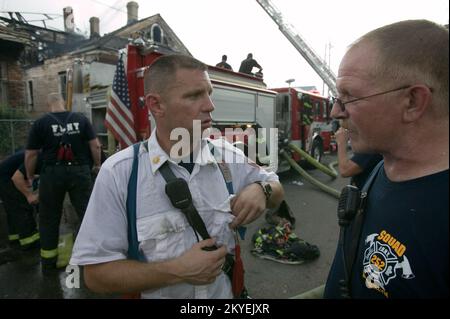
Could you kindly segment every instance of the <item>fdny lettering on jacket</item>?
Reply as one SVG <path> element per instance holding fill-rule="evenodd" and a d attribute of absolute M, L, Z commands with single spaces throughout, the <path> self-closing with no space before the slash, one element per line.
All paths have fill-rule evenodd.
<path fill-rule="evenodd" d="M 71 122 L 73 123 L 68 123 L 67 122 L 66 127 L 64 127 L 58 124 L 55 124 L 51 125 L 53 134 L 55 136 L 61 136 L 67 131 L 66 135 L 67 134 L 69 135 L 76 134 L 80 134 L 79 123 L 80 122 Z"/>

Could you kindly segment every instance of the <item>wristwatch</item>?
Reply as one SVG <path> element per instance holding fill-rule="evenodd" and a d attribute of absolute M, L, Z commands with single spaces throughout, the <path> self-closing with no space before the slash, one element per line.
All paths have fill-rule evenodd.
<path fill-rule="evenodd" d="M 273 191 L 271 186 L 268 182 L 256 181 L 258 182 L 254 182 L 258 184 L 262 187 L 262 189 L 266 198 L 266 202 L 268 201 L 271 196 Z"/>

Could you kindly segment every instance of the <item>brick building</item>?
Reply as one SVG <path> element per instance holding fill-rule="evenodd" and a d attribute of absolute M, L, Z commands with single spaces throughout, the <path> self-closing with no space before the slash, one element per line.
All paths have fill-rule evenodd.
<path fill-rule="evenodd" d="M 128 42 L 138 38 L 151 43 L 155 43 L 172 51 L 190 54 L 188 50 L 159 14 L 138 20 L 138 4 L 132 1 L 127 4 L 127 20 L 123 27 L 108 34 L 100 36 L 99 19 L 95 17 L 90 18 L 90 35 L 88 39 L 81 35 L 74 32 L 72 8 L 68 7 L 64 8 L 64 21 L 73 21 L 64 25 L 65 31 L 56 31 L 28 24 L 19 13 L 10 13 L 10 18 L 0 17 L 0 63 L 0 105 L 5 107 L 26 110 L 31 118 L 36 118 L 46 112 L 46 95 L 51 92 L 61 92 L 65 98 L 67 81 L 67 73 L 69 69 L 74 70 L 77 61 L 87 65 L 94 62 L 112 66 L 104 69 L 110 79 L 103 84 L 107 86 L 111 84 L 119 50 L 125 48 Z M 74 93 L 86 93 L 92 85 L 98 85 L 98 83 L 74 83 Z"/>

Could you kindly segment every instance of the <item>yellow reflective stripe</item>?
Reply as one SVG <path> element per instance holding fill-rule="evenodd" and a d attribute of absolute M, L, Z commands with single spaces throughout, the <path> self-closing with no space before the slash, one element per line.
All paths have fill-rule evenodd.
<path fill-rule="evenodd" d="M 40 237 L 39 233 L 36 233 L 31 236 L 21 239 L 20 240 L 20 245 L 22 246 L 33 243 L 34 242 L 40 239 Z"/>
<path fill-rule="evenodd" d="M 57 256 L 58 254 L 58 250 L 57 248 L 52 250 L 47 250 L 41 249 L 40 254 L 42 258 L 53 258 Z"/>
<path fill-rule="evenodd" d="M 69 263 L 71 256 L 74 243 L 73 233 L 66 233 L 68 234 L 61 235 L 59 239 L 58 250 L 57 268 L 61 268 L 67 266 Z"/>
<path fill-rule="evenodd" d="M 9 235 L 8 237 L 9 241 L 17 240 L 19 239 L 19 235 L 17 234 L 12 234 L 14 235 Z"/>

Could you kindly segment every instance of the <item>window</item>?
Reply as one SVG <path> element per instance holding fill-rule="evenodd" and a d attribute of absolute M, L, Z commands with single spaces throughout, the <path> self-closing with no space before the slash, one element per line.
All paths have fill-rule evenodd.
<path fill-rule="evenodd" d="M 213 92 L 211 98 L 215 106 L 215 110 L 212 114 L 213 120 L 217 122 L 233 122 L 237 123 L 248 122 L 254 122 L 256 118 L 256 96 L 252 91 L 251 93 L 225 88 L 215 87 Z"/>
<path fill-rule="evenodd" d="M 4 105 L 4 107 L 7 103 L 7 69 L 6 62 L 0 62 L 0 105 Z"/>
<path fill-rule="evenodd" d="M 319 118 L 321 115 L 321 102 L 319 101 L 315 101 L 314 104 L 314 116 L 315 118 Z"/>
<path fill-rule="evenodd" d="M 290 128 L 291 116 L 289 112 L 290 108 L 289 109 L 290 98 L 288 94 L 276 94 L 276 126 L 279 130 L 279 134 L 284 137 L 288 137 Z"/>
<path fill-rule="evenodd" d="M 152 38 L 154 42 L 160 43 L 164 42 L 162 40 L 163 36 L 163 32 L 159 25 L 157 24 L 153 24 L 151 28 L 151 32 Z"/>
<path fill-rule="evenodd" d="M 34 108 L 34 103 L 33 86 L 33 81 L 29 79 L 27 87 L 28 107 L 28 111 L 32 111 Z"/>
<path fill-rule="evenodd" d="M 330 119 L 330 113 L 329 102 L 326 100 L 325 100 L 321 103 L 323 103 L 323 116 L 325 120 L 326 118 L 326 121 L 329 121 Z"/>
<path fill-rule="evenodd" d="M 60 84 L 59 88 L 59 92 L 62 96 L 64 100 L 66 100 L 67 94 L 66 86 L 67 84 L 67 74 L 64 70 L 64 72 L 60 72 L 58 73 L 60 82 L 59 84 Z"/>

